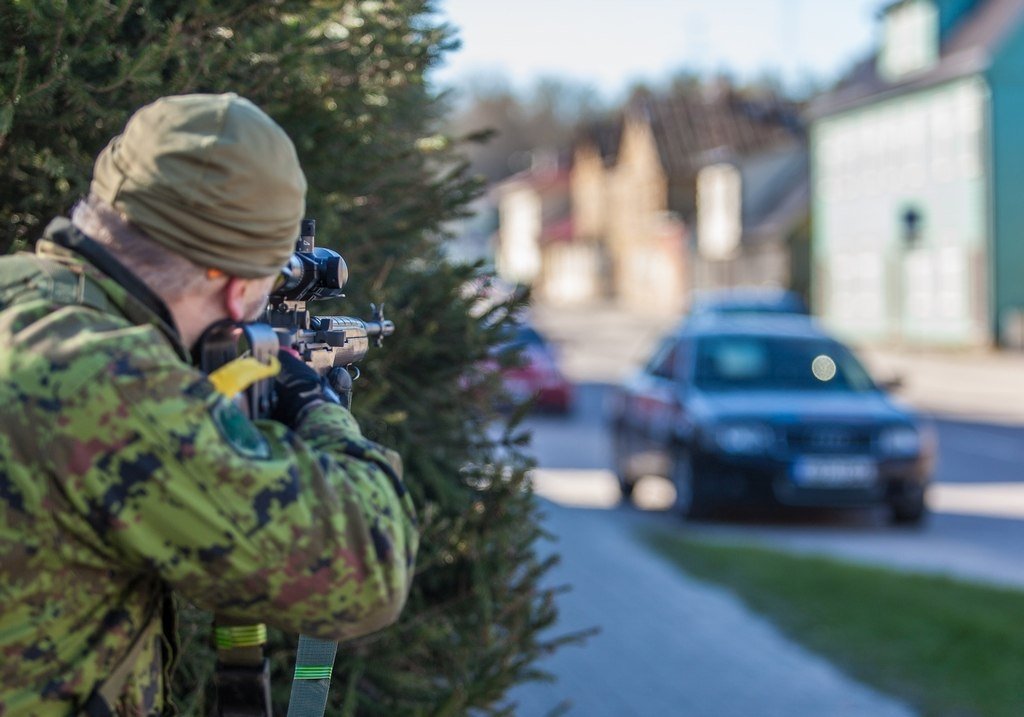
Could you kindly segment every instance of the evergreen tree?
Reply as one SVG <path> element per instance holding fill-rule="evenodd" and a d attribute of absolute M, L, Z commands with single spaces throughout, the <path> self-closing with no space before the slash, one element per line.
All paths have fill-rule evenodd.
<path fill-rule="evenodd" d="M 86 191 L 95 155 L 136 108 L 164 94 L 234 91 L 264 107 L 294 138 L 310 187 L 308 215 L 318 220 L 318 243 L 342 251 L 353 278 L 341 303 L 314 307 L 318 313 L 362 314 L 371 301 L 386 304 L 398 330 L 388 344 L 371 354 L 356 385 L 354 409 L 367 435 L 397 449 L 405 458 L 407 478 L 421 515 L 422 549 L 410 604 L 396 626 L 340 648 L 329 715 L 457 715 L 471 712 L 510 713 L 502 698 L 510 686 L 538 676 L 532 662 L 559 644 L 540 635 L 555 619 L 554 592 L 540 582 L 551 562 L 537 557 L 538 510 L 525 477 L 530 464 L 515 420 L 500 422 L 492 407 L 500 387 L 494 376 L 478 369 L 522 303 L 521 296 L 482 308 L 489 279 L 480 267 L 448 265 L 441 258 L 445 222 L 457 217 L 480 187 L 470 179 L 455 143 L 437 131 L 441 101 L 425 79 L 431 66 L 455 46 L 452 29 L 436 16 L 430 0 L 277 0 L 255 3 L 244 0 L 0 0 L 0 218 L 0 250 L 31 244 L 50 217 L 62 214 Z M 187 651 L 175 688 L 183 713 L 198 714 L 209 708 L 208 617 L 186 612 L 181 634 Z M 287 694 L 294 636 L 275 636 L 272 647 L 278 696 Z"/>

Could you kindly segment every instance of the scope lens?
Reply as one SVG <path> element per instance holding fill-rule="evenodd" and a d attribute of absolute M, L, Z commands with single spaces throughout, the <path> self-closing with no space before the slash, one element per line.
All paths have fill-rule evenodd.
<path fill-rule="evenodd" d="M 340 254 L 332 250 L 318 247 L 313 251 L 320 275 L 319 285 L 324 289 L 331 290 L 341 290 L 346 282 L 348 277 L 347 266 Z"/>
<path fill-rule="evenodd" d="M 275 279 L 275 280 L 270 293 L 276 292 L 284 287 L 291 277 L 287 267 L 283 267 L 279 272 Z"/>
<path fill-rule="evenodd" d="M 288 263 L 281 269 L 280 273 L 276 279 L 271 294 L 278 297 L 291 298 L 287 295 L 302 284 L 305 273 L 305 266 L 300 255 L 294 253 L 289 259 Z"/>

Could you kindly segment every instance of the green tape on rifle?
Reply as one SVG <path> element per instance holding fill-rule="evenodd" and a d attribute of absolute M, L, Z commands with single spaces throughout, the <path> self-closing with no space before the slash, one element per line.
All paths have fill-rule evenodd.
<path fill-rule="evenodd" d="M 264 624 L 222 627 L 222 626 L 215 627 L 215 641 L 218 649 L 230 649 L 261 646 L 267 642 L 267 630 Z"/>
<path fill-rule="evenodd" d="M 297 666 L 295 668 L 294 679 L 299 680 L 307 680 L 330 679 L 332 675 L 333 666 Z"/>

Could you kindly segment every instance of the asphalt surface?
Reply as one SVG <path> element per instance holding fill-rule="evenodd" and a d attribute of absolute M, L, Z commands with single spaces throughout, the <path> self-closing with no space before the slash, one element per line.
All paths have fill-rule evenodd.
<path fill-rule="evenodd" d="M 710 540 L 763 543 L 799 552 L 818 553 L 904 569 L 943 573 L 980 581 L 1024 587 L 1024 559 L 1015 548 L 1024 541 L 1024 476 L 1018 476 L 1024 452 L 1024 356 L 992 353 L 911 353 L 876 347 L 859 351 L 876 375 L 903 377 L 902 397 L 935 419 L 941 449 L 936 488 L 929 499 L 934 515 L 918 530 L 889 527 L 881 513 L 821 514 L 795 520 L 757 516 L 715 523 L 683 524 L 661 510 L 670 496 L 663 485 L 637 486 L 645 510 L 622 506 L 610 470 L 610 456 L 602 419 L 602 391 L 642 363 L 662 334 L 677 323 L 675 317 L 633 314 L 602 306 L 569 310 L 537 307 L 533 321 L 559 344 L 564 369 L 581 387 L 573 416 L 531 418 L 534 450 L 541 464 L 534 481 L 545 505 L 547 526 L 558 541 L 543 548 L 560 553 L 562 562 L 549 577 L 553 584 L 572 586 L 559 600 L 560 620 L 554 635 L 597 626 L 602 631 L 583 646 L 565 646 L 540 665 L 555 675 L 555 683 L 522 685 L 510 696 L 519 703 L 516 715 L 566 714 L 582 717 L 609 715 L 909 715 L 914 713 L 897 701 L 866 688 L 791 641 L 725 591 L 680 573 L 641 544 L 636 531 L 647 524 L 670 525 Z"/>
<path fill-rule="evenodd" d="M 550 577 L 552 584 L 573 586 L 559 601 L 560 618 L 556 634 L 598 626 L 601 631 L 582 646 L 565 646 L 539 666 L 558 676 L 555 684 L 531 684 L 516 689 L 511 698 L 518 702 L 517 715 L 531 716 L 557 713 L 582 717 L 608 717 L 688 715 L 711 717 L 791 717 L 802 715 L 901 717 L 913 714 L 908 708 L 855 682 L 821 658 L 789 640 L 765 620 L 752 613 L 730 593 L 684 575 L 637 543 L 633 522 L 627 514 L 610 515 L 605 511 L 568 508 L 547 504 L 547 527 L 560 537 L 555 547 L 563 561 Z"/>

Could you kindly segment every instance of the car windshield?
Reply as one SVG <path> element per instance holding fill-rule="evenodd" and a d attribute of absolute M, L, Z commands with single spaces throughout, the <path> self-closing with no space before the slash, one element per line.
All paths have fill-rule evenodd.
<path fill-rule="evenodd" d="M 720 296 L 714 296 L 697 300 L 691 313 L 695 314 L 769 314 L 808 314 L 805 302 L 797 295 L 789 292 L 780 294 L 758 295 L 731 294 Z"/>
<path fill-rule="evenodd" d="M 840 344 L 826 339 L 752 336 L 718 336 L 703 338 L 697 342 L 694 386 L 709 391 L 754 390 L 788 390 L 860 392 L 877 390 L 865 370 L 851 353 Z"/>

